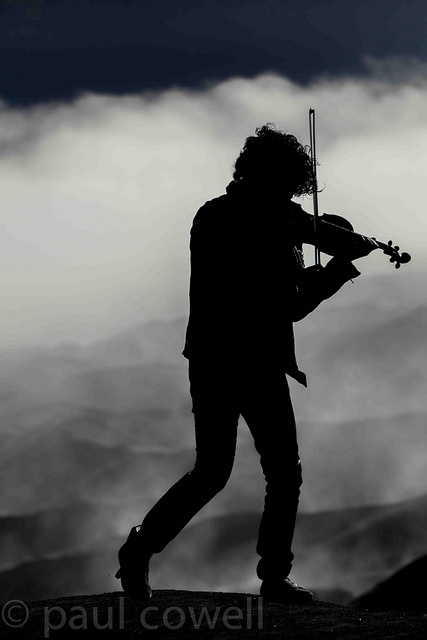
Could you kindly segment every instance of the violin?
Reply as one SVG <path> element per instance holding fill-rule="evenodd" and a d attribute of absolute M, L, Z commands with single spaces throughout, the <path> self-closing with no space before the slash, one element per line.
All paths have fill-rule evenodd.
<path fill-rule="evenodd" d="M 306 213 L 309 219 L 309 223 L 305 230 L 306 232 L 303 241 L 313 245 L 320 251 L 330 255 L 352 260 L 348 257 L 359 247 L 367 242 L 367 237 L 355 232 L 351 223 L 343 217 L 338 215 L 324 213 L 322 216 L 318 216 L 315 224 L 315 216 Z M 406 264 L 411 260 L 411 256 L 405 252 L 400 253 L 400 246 L 393 246 L 393 242 L 390 239 L 387 244 L 379 241 L 375 238 L 370 238 L 377 246 L 372 248 L 378 248 L 382 249 L 383 253 L 390 256 L 390 262 L 395 264 L 396 269 L 400 268 L 400 264 Z"/>

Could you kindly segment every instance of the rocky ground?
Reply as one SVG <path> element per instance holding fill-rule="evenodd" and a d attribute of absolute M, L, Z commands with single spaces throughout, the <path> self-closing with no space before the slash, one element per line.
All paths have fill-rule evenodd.
<path fill-rule="evenodd" d="M 2 605 L 1 637 L 30 639 L 72 637 L 82 634 L 95 638 L 137 638 L 148 636 L 158 639 L 172 637 L 177 640 L 187 640 L 193 638 L 235 638 L 237 633 L 245 638 L 271 638 L 299 640 L 348 639 L 425 639 L 427 635 L 427 613 L 420 611 L 404 611 L 381 609 L 358 609 L 315 600 L 308 606 L 287 606 L 263 602 L 257 594 L 170 590 L 154 590 L 152 599 L 147 603 L 135 603 L 121 592 L 76 596 L 24 603 L 16 599 Z"/>

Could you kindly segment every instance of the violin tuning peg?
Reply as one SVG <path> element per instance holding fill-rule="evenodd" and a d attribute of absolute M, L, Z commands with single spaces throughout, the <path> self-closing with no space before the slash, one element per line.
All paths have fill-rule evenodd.
<path fill-rule="evenodd" d="M 389 240 L 387 244 L 388 244 L 389 247 L 393 246 L 392 245 L 392 240 Z"/>
<path fill-rule="evenodd" d="M 400 264 L 398 261 L 395 265 L 395 268 L 398 269 L 399 269 L 401 265 Z"/>
<path fill-rule="evenodd" d="M 394 249 L 395 251 L 399 251 L 400 247 L 399 246 L 395 246 Z"/>

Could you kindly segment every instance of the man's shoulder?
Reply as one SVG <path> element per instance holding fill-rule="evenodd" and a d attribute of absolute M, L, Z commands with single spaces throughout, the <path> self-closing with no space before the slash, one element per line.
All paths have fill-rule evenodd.
<path fill-rule="evenodd" d="M 211 211 L 221 209 L 230 205 L 230 199 L 228 194 L 221 194 L 221 195 L 206 201 L 199 209 L 197 213 L 201 212 Z"/>
<path fill-rule="evenodd" d="M 297 203 L 290 199 L 289 203 L 289 207 L 292 214 L 299 217 L 310 217 L 310 214 L 308 213 L 303 209 L 301 204 Z"/>
<path fill-rule="evenodd" d="M 290 223 L 293 228 L 302 231 L 308 227 L 311 223 L 313 216 L 304 210 L 300 204 L 290 201 L 289 205 L 289 211 L 288 218 Z"/>
<path fill-rule="evenodd" d="M 207 201 L 197 210 L 193 220 L 193 227 L 211 223 L 220 218 L 222 213 L 224 213 L 229 210 L 230 204 L 228 194 L 223 194 Z"/>

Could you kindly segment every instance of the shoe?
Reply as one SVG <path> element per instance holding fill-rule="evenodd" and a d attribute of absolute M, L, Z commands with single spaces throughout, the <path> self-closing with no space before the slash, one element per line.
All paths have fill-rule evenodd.
<path fill-rule="evenodd" d="M 117 578 L 121 580 L 122 588 L 125 593 L 133 599 L 143 602 L 148 601 L 152 596 L 152 591 L 148 579 L 149 563 L 152 553 L 148 552 L 143 546 L 142 541 L 138 535 L 142 526 L 136 526 L 131 529 L 127 540 L 120 549 L 118 555 L 120 567 L 115 576 Z"/>
<path fill-rule="evenodd" d="M 260 594 L 264 599 L 266 601 L 287 604 L 303 605 L 310 603 L 313 597 L 313 593 L 307 590 L 293 582 L 288 578 L 271 578 L 263 580 L 260 589 Z"/>

